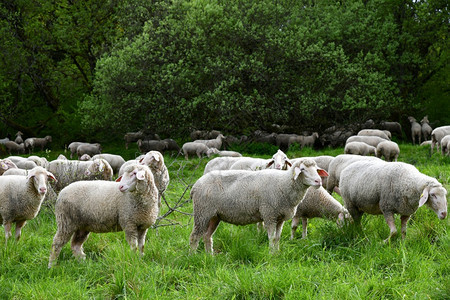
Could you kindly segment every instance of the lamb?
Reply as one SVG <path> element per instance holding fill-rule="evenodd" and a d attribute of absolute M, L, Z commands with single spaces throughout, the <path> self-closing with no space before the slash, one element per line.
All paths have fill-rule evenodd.
<path fill-rule="evenodd" d="M 377 152 L 376 147 L 374 147 L 363 142 L 349 142 L 345 144 L 344 153 L 346 154 L 350 154 L 366 156 L 371 155 L 377 156 Z"/>
<path fill-rule="evenodd" d="M 19 154 L 24 154 L 25 152 L 25 143 L 19 144 L 18 144 L 13 141 L 6 141 L 4 144 L 4 145 L 6 149 L 11 156 L 12 152 Z"/>
<path fill-rule="evenodd" d="M 307 190 L 302 200 L 298 206 L 295 214 L 292 220 L 291 227 L 291 240 L 293 239 L 301 217 L 302 221 L 302 225 L 303 229 L 302 234 L 302 238 L 307 238 L 307 229 L 308 219 L 318 217 L 322 218 L 335 219 L 339 225 L 345 220 L 351 218 L 349 212 L 334 198 L 322 187 L 317 188 L 309 187 Z"/>
<path fill-rule="evenodd" d="M 17 167 L 13 161 L 7 158 L 0 160 L 0 175 L 2 175 L 7 171 L 10 169 L 17 169 Z"/>
<path fill-rule="evenodd" d="M 417 209 L 425 204 L 435 212 L 439 219 L 445 219 L 447 215 L 447 202 L 446 198 L 447 192 L 445 188 L 436 179 L 421 173 L 412 165 L 399 162 L 367 161 L 362 161 L 351 164 L 342 171 L 339 184 L 345 206 L 350 213 L 355 223 L 360 224 L 361 217 L 363 213 L 375 214 L 383 214 L 386 221 L 390 229 L 389 237 L 384 241 L 387 242 L 398 233 L 394 221 L 394 213 L 401 214 L 401 228 L 402 238 L 406 237 L 406 228 L 407 222 L 410 217 Z"/>
<path fill-rule="evenodd" d="M 442 155 L 447 155 L 447 157 L 450 153 L 450 135 L 447 135 L 443 137 L 440 143 L 441 145 L 441 151 Z"/>
<path fill-rule="evenodd" d="M 212 254 L 213 250 L 212 236 L 221 221 L 237 225 L 245 225 L 264 221 L 264 226 L 267 231 L 271 250 L 275 251 L 279 250 L 279 240 L 284 222 L 293 216 L 298 205 L 309 186 L 319 187 L 322 182 L 320 176 L 328 176 L 327 172 L 319 168 L 313 160 L 307 158 L 296 162 L 288 171 L 270 170 L 263 170 L 258 172 L 237 170 L 221 171 L 212 171 L 201 177 L 192 187 L 191 196 L 193 202 L 194 222 L 193 230 L 190 236 L 190 243 L 191 251 L 195 251 L 198 247 L 199 239 L 203 237 L 206 251 Z"/>
<path fill-rule="evenodd" d="M 301 144 L 301 148 L 306 147 L 313 147 L 315 143 L 315 142 L 319 137 L 318 133 L 316 132 L 315 131 L 312 135 L 308 136 L 303 136 L 303 138 Z"/>
<path fill-rule="evenodd" d="M 429 124 L 428 116 L 424 116 L 424 118 L 420 121 L 421 125 L 421 132 L 424 140 L 428 140 L 431 136 L 432 128 Z"/>
<path fill-rule="evenodd" d="M 183 144 L 181 152 L 182 151 L 183 152 L 186 160 L 190 159 L 189 158 L 189 155 L 193 155 L 195 154 L 200 158 L 205 155 L 208 155 L 208 151 L 209 147 L 202 143 L 192 142 L 188 142 L 184 144 Z M 208 157 L 210 157 L 212 153 L 210 153 Z"/>
<path fill-rule="evenodd" d="M 85 259 L 85 254 L 83 250 L 83 244 L 88 237 L 90 232 L 100 233 L 121 231 L 125 232 L 126 239 L 132 250 L 139 249 L 141 255 L 144 254 L 145 239 L 148 228 L 154 224 L 159 212 L 157 199 L 158 193 L 152 173 L 147 166 L 135 164 L 128 166 L 119 182 L 99 181 L 82 181 L 73 183 L 62 190 L 58 197 L 55 207 L 57 230 L 53 240 L 48 267 L 52 267 L 62 248 L 72 236 L 71 246 L 74 256 L 80 259 Z"/>
<path fill-rule="evenodd" d="M 287 157 L 285 153 L 280 150 L 278 150 L 272 157 L 271 159 L 265 159 L 248 157 L 244 157 L 236 161 L 230 168 L 230 170 L 251 170 L 253 171 L 266 169 L 270 168 L 274 168 L 280 170 L 286 170 L 293 165 Z"/>
<path fill-rule="evenodd" d="M 74 154 L 78 153 L 77 152 L 77 148 L 81 145 L 88 144 L 90 143 L 80 142 L 73 142 L 68 145 L 68 148 L 71 153 L 70 156 L 71 160 L 72 159 Z"/>
<path fill-rule="evenodd" d="M 19 130 L 16 134 L 16 138 L 15 141 L 17 144 L 21 144 L 25 142 L 24 141 L 22 137 L 23 133 L 20 131 Z"/>
<path fill-rule="evenodd" d="M 389 162 L 393 161 L 397 161 L 400 151 L 400 149 L 397 143 L 390 141 L 385 141 L 378 144 L 376 150 L 376 156 L 380 159 L 383 155 L 385 159 L 385 160 Z"/>
<path fill-rule="evenodd" d="M 170 179 L 168 170 L 164 162 L 164 157 L 160 152 L 156 151 L 149 151 L 139 162 L 140 164 L 145 165 L 149 167 L 152 173 L 154 178 L 155 184 L 158 190 L 158 207 L 161 207 L 161 199 L 162 195 L 167 188 L 169 184 Z"/>
<path fill-rule="evenodd" d="M 219 134 L 215 139 L 205 140 L 195 140 L 194 143 L 200 143 L 204 144 L 208 147 L 211 148 L 215 148 L 219 150 L 221 149 L 224 137 L 222 134 Z"/>
<path fill-rule="evenodd" d="M 381 142 L 386 140 L 377 136 L 351 136 L 346 140 L 346 144 L 352 142 L 363 142 L 376 148 L 376 146 Z"/>
<path fill-rule="evenodd" d="M 102 159 L 97 159 L 93 161 L 56 160 L 52 161 L 49 164 L 48 170 L 54 174 L 58 178 L 58 182 L 54 183 L 53 189 L 58 192 L 71 183 L 76 181 L 87 180 L 94 180 L 98 179 L 105 180 L 112 180 L 113 172 L 112 168 L 106 160 Z"/>
<path fill-rule="evenodd" d="M 12 236 L 11 229 L 12 223 L 15 223 L 15 238 L 19 241 L 21 234 L 21 230 L 28 220 L 35 218 L 39 211 L 47 191 L 48 177 L 56 181 L 56 179 L 54 175 L 41 167 L 37 167 L 29 171 L 28 176 L 0 176 L 0 207 L 0 221 L 4 225 L 6 241 Z"/>
<path fill-rule="evenodd" d="M 376 129 L 362 129 L 364 130 L 360 130 L 357 135 L 360 136 L 377 136 L 387 140 L 390 140 L 390 135 L 391 135 L 389 131 L 385 131 Z"/>
<path fill-rule="evenodd" d="M 217 170 L 229 170 L 232 165 L 241 158 L 239 157 L 218 157 L 209 161 L 206 165 L 203 174 L 206 174 L 212 171 Z"/>
<path fill-rule="evenodd" d="M 421 141 L 421 135 L 422 131 L 421 126 L 414 117 L 411 116 L 407 118 L 410 121 L 411 125 L 411 134 L 414 146 L 416 142 L 416 138 L 418 138 L 418 142 L 420 145 Z"/>
<path fill-rule="evenodd" d="M 432 142 L 431 147 L 431 154 L 435 146 L 437 151 L 443 137 L 450 134 L 450 125 L 447 126 L 443 126 L 435 128 L 432 132 L 431 135 Z"/>
<path fill-rule="evenodd" d="M 163 153 L 169 147 L 169 143 L 167 141 L 153 140 L 144 140 L 138 139 L 137 144 L 138 148 L 141 153 L 145 153 L 149 151 L 157 151 Z"/>
<path fill-rule="evenodd" d="M 339 188 L 338 187 L 341 174 L 342 170 L 349 165 L 357 161 L 364 160 L 377 160 L 381 161 L 380 159 L 375 157 L 363 156 L 347 154 L 343 154 L 337 156 L 330 162 L 328 170 L 327 170 L 329 175 L 327 178 L 327 190 L 330 194 L 334 191 L 340 194 Z"/>
<path fill-rule="evenodd" d="M 37 138 L 35 137 L 31 138 L 27 138 L 24 142 L 26 150 L 27 148 L 30 154 L 31 153 L 32 153 L 35 147 L 40 147 L 40 150 L 43 151 L 46 146 L 50 143 L 52 142 L 52 137 L 48 135 L 43 138 Z"/>
<path fill-rule="evenodd" d="M 83 154 L 89 154 L 91 157 L 95 155 L 95 154 L 99 154 L 102 152 L 102 148 L 100 144 L 98 143 L 94 143 L 96 144 L 83 144 L 78 146 L 76 152 L 79 159 Z"/>
<path fill-rule="evenodd" d="M 129 132 L 124 135 L 125 145 L 126 149 L 128 149 L 129 143 L 136 142 L 140 139 L 144 139 L 145 137 L 145 133 L 141 130 L 137 132 Z"/>
<path fill-rule="evenodd" d="M 125 161 L 122 156 L 114 154 L 110 154 L 102 153 L 103 154 L 98 154 L 93 156 L 90 160 L 103 159 L 105 159 L 109 164 L 113 170 L 114 174 L 118 174 L 119 171 L 121 167 L 125 162 Z"/>

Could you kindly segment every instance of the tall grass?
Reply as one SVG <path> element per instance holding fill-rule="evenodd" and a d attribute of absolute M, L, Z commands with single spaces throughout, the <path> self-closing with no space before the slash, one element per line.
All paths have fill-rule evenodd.
<path fill-rule="evenodd" d="M 207 255 L 202 248 L 194 254 L 189 254 L 189 235 L 192 229 L 192 216 L 175 212 L 160 224 L 176 223 L 177 225 L 161 226 L 148 232 L 144 258 L 130 250 L 123 233 L 91 234 L 85 244 L 86 260 L 80 263 L 73 257 L 69 244 L 64 247 L 56 264 L 51 270 L 47 269 L 48 258 L 56 224 L 52 210 L 45 206 L 36 218 L 28 222 L 23 231 L 21 240 L 17 242 L 11 239 L 6 245 L 2 228 L 0 232 L 0 299 L 177 299 L 181 298 L 210 299 L 450 299 L 450 293 L 450 255 L 449 220 L 438 220 L 434 212 L 421 207 L 410 221 L 406 240 L 394 239 L 387 245 L 381 241 L 389 235 L 389 230 L 382 216 L 364 215 L 361 230 L 350 227 L 338 228 L 335 223 L 321 219 L 310 220 L 308 239 L 297 238 L 289 240 L 290 222 L 285 223 L 280 243 L 281 251 L 274 255 L 269 253 L 266 233 L 258 233 L 255 225 L 239 226 L 221 223 L 214 237 L 215 256 Z M 202 175 L 207 159 L 186 161 L 181 157 L 167 154 L 165 158 L 170 171 L 171 181 L 165 196 L 169 204 L 175 204 L 185 192 L 184 199 L 189 200 L 189 187 Z M 416 165 L 421 171 L 436 178 L 450 191 L 450 159 L 437 154 L 430 155 L 429 148 L 401 144 L 400 160 Z M 327 155 L 338 155 L 344 151 L 340 149 L 309 150 L 290 149 L 288 157 Z M 136 149 L 123 150 L 123 145 L 111 145 L 105 152 L 119 153 L 127 159 L 136 157 Z M 59 152 L 37 153 L 54 160 Z M 192 212 L 192 205 L 189 201 L 180 210 L 188 213 Z M 259 147 L 256 156 L 271 157 L 271 152 L 263 153 Z M 255 155 L 250 149 L 247 154 Z M 164 206 L 162 213 L 168 210 Z"/>

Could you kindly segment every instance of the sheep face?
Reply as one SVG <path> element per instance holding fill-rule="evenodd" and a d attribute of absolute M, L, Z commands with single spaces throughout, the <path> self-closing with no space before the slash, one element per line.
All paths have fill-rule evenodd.
<path fill-rule="evenodd" d="M 161 169 L 161 167 L 164 163 L 164 158 L 162 154 L 160 152 L 156 151 L 150 151 L 138 162 L 142 165 L 145 165 L 155 169 Z"/>
<path fill-rule="evenodd" d="M 47 171 L 41 167 L 36 167 L 29 172 L 27 176 L 27 180 L 32 180 L 32 182 L 37 192 L 42 196 L 46 195 L 47 189 L 48 177 L 56 181 L 56 179 L 53 174 Z"/>
<path fill-rule="evenodd" d="M 139 165 L 133 165 L 126 169 L 124 174 L 115 181 L 120 182 L 119 189 L 122 192 L 128 192 L 126 191 L 132 192 L 137 190 L 139 192 L 144 192 L 147 188 L 149 186 L 148 183 L 153 180 L 153 176 L 151 172 L 147 166 Z"/>
<path fill-rule="evenodd" d="M 284 152 L 280 150 L 278 150 L 277 153 L 275 153 L 269 163 L 268 163 L 266 168 L 271 167 L 269 166 L 274 165 L 274 168 L 280 170 L 285 170 L 289 169 L 292 165 L 291 161 L 288 158 Z"/>
<path fill-rule="evenodd" d="M 430 208 L 437 214 L 438 218 L 442 220 L 446 218 L 447 214 L 447 202 L 446 198 L 447 192 L 445 188 L 441 186 L 427 186 L 424 190 L 419 201 L 419 207 L 425 204 Z"/>
<path fill-rule="evenodd" d="M 302 180 L 303 184 L 312 186 L 318 189 L 322 185 L 322 181 L 321 177 L 328 177 L 328 173 L 324 170 L 320 168 L 318 168 L 314 160 L 308 159 L 304 159 L 306 160 L 301 160 L 295 163 L 293 167 L 292 167 L 294 175 L 294 180 Z"/>
<path fill-rule="evenodd" d="M 95 159 L 89 166 L 86 170 L 84 174 L 86 175 L 84 176 L 95 176 L 102 175 L 103 179 L 106 180 L 110 180 L 112 175 L 112 173 L 110 169 L 110 167 L 104 159 Z"/>

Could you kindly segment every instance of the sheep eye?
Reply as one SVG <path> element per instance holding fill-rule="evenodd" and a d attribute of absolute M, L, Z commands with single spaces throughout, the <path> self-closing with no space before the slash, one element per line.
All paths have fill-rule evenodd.
<path fill-rule="evenodd" d="M 436 198 L 436 195 L 433 193 L 431 193 L 430 196 L 434 198 Z"/>

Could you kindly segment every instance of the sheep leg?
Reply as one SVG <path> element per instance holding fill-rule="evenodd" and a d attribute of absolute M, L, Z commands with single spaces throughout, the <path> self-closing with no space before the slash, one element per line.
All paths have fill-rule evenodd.
<path fill-rule="evenodd" d="M 148 229 L 144 229 L 142 230 L 138 230 L 138 246 L 141 256 L 145 255 L 144 254 L 144 251 L 145 239 L 147 232 Z"/>
<path fill-rule="evenodd" d="M 134 251 L 136 250 L 138 246 L 137 235 L 137 228 L 133 226 L 130 227 L 125 229 L 125 233 L 126 239 L 132 250 Z"/>
<path fill-rule="evenodd" d="M 23 221 L 18 221 L 16 222 L 15 233 L 15 237 L 17 241 L 20 239 L 21 235 L 21 230 L 26 223 L 26 220 L 21 220 Z"/>
<path fill-rule="evenodd" d="M 259 233 L 263 230 L 264 224 L 264 222 L 258 222 L 257 225 L 257 232 Z"/>
<path fill-rule="evenodd" d="M 74 234 L 72 238 L 71 245 L 71 247 L 73 254 L 76 258 L 84 260 L 86 256 L 84 252 L 83 251 L 83 244 L 89 236 L 89 232 L 78 230 L 74 233 Z"/>
<path fill-rule="evenodd" d="M 276 228 L 275 243 L 275 250 L 278 251 L 279 251 L 279 241 L 281 237 L 282 230 L 284 223 L 284 221 L 281 221 L 276 224 Z"/>
<path fill-rule="evenodd" d="M 395 225 L 394 216 L 392 213 L 385 213 L 384 216 L 387 223 L 390 229 L 390 233 L 389 237 L 385 240 L 384 241 L 385 243 L 389 242 L 391 238 L 397 235 L 397 230 Z"/>
<path fill-rule="evenodd" d="M 284 221 L 280 223 L 267 222 L 263 222 L 265 223 L 265 228 L 268 234 L 268 235 L 270 250 L 273 254 L 279 250 L 279 242 L 282 226 L 283 228 Z"/>
<path fill-rule="evenodd" d="M 216 217 L 213 217 L 209 222 L 207 230 L 203 237 L 205 246 L 205 251 L 210 253 L 213 254 L 213 241 L 212 237 L 218 226 L 220 222 L 220 219 Z"/>
<path fill-rule="evenodd" d="M 302 233 L 302 237 L 304 240 L 307 236 L 307 231 L 308 219 L 305 217 L 303 217 L 302 220 L 302 229 L 303 229 Z"/>
<path fill-rule="evenodd" d="M 58 229 L 53 239 L 52 247 L 51 252 L 49 259 L 48 269 L 49 268 L 51 268 L 53 264 L 53 261 L 57 259 L 63 246 L 69 241 L 72 235 L 72 232 L 63 232 Z"/>
<path fill-rule="evenodd" d="M 4 223 L 5 237 L 6 242 L 12 235 L 11 230 L 11 226 L 12 226 L 11 222 L 6 222 Z"/>
<path fill-rule="evenodd" d="M 411 216 L 406 216 L 402 215 L 401 218 L 401 228 L 402 238 L 403 240 L 406 236 L 406 233 L 407 223 L 410 217 Z"/>
<path fill-rule="evenodd" d="M 191 250 L 190 251 L 191 253 L 195 251 L 198 247 L 199 241 L 202 236 L 204 236 L 208 228 L 208 226 L 210 219 L 202 217 L 201 216 L 201 220 L 199 220 L 200 217 L 198 217 L 194 216 L 194 227 L 192 233 L 191 231 L 190 240 L 190 246 Z"/>
<path fill-rule="evenodd" d="M 291 234 L 290 239 L 293 240 L 295 235 L 296 230 L 297 230 L 300 219 L 300 217 L 296 216 L 295 215 L 292 219 L 291 226 Z"/>

